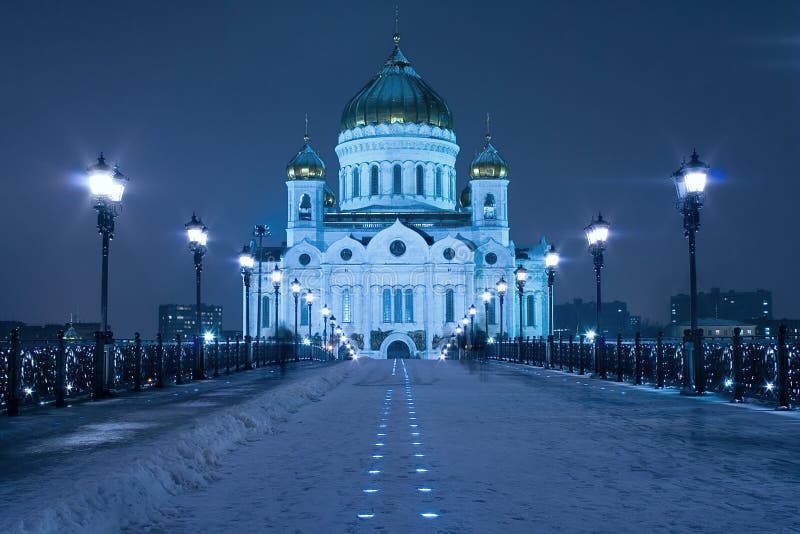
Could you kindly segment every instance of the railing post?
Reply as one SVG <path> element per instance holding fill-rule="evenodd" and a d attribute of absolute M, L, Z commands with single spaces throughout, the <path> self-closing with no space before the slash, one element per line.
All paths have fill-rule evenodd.
<path fill-rule="evenodd" d="M 180 385 L 183 384 L 183 380 L 182 373 L 183 375 L 182 366 L 182 354 L 181 335 L 177 333 L 176 338 L 176 356 L 177 362 L 176 381 L 176 385 Z"/>
<path fill-rule="evenodd" d="M 218 339 L 219 338 L 215 337 L 214 342 L 214 370 L 213 377 L 218 379 L 219 375 L 219 346 Z"/>
<path fill-rule="evenodd" d="M 156 350 L 157 358 L 157 374 L 156 388 L 163 388 L 165 384 L 164 379 L 164 373 L 165 371 L 164 364 L 163 341 L 161 333 L 157 333 L 157 346 Z"/>
<path fill-rule="evenodd" d="M 142 390 L 141 380 L 142 370 L 142 351 L 140 333 L 135 331 L 134 361 L 134 386 L 133 390 L 138 392 Z"/>
<path fill-rule="evenodd" d="M 230 346 L 231 340 L 229 336 L 226 341 L 225 350 L 225 360 L 226 368 L 225 373 L 226 375 L 230 375 Z"/>
<path fill-rule="evenodd" d="M 640 332 L 637 331 L 635 335 L 634 355 L 635 357 L 635 385 L 642 385 L 642 372 L 641 337 Z"/>
<path fill-rule="evenodd" d="M 778 364 L 779 386 L 779 401 L 777 409 L 782 410 L 788 410 L 790 407 L 789 363 L 788 358 L 788 353 L 786 343 L 786 325 L 780 325 L 778 333 Z"/>
<path fill-rule="evenodd" d="M 743 402 L 743 394 L 744 390 L 742 362 L 742 349 L 741 328 L 735 327 L 732 345 L 733 389 L 733 396 L 730 402 L 739 403 Z"/>
<path fill-rule="evenodd" d="M 239 336 L 238 333 L 235 337 L 235 371 L 239 373 L 240 357 L 239 340 Z"/>
<path fill-rule="evenodd" d="M 570 334 L 568 345 L 568 369 L 569 373 L 574 373 L 574 345 L 573 341 L 574 335 Z"/>
<path fill-rule="evenodd" d="M 657 340 L 656 353 L 656 372 L 657 388 L 662 389 L 664 388 L 664 357 L 663 336 L 663 332 L 658 332 Z"/>
<path fill-rule="evenodd" d="M 19 399 L 18 392 L 19 386 L 18 382 L 19 378 L 19 354 L 20 350 L 19 329 L 15 327 L 11 333 L 11 344 L 10 351 L 8 355 L 7 364 L 8 381 L 6 391 L 6 414 L 9 416 L 15 416 L 19 415 Z"/>
<path fill-rule="evenodd" d="M 98 400 L 104 397 L 104 378 L 102 373 L 105 354 L 104 342 L 105 340 L 105 333 L 97 330 L 94 335 L 95 339 L 95 345 L 93 359 L 93 385 L 92 400 Z"/>
<path fill-rule="evenodd" d="M 617 381 L 622 383 L 623 379 L 623 375 L 622 352 L 622 337 L 621 333 L 618 333 L 616 351 L 617 349 Z"/>
<path fill-rule="evenodd" d="M 54 406 L 59 408 L 66 407 L 65 396 L 65 349 L 64 332 L 60 330 L 57 335 L 58 339 L 58 347 L 56 357 L 55 382 L 55 399 Z"/>
<path fill-rule="evenodd" d="M 584 361 L 584 347 L 585 335 L 580 333 L 579 338 L 579 374 L 583 376 L 585 372 Z"/>
<path fill-rule="evenodd" d="M 558 341 L 558 352 L 559 370 L 563 371 L 563 341 L 562 334 L 563 333 L 559 332 Z"/>

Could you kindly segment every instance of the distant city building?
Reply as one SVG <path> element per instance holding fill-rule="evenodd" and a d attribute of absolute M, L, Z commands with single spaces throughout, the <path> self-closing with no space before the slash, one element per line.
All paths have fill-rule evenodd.
<path fill-rule="evenodd" d="M 73 322 L 61 324 L 30 325 L 20 321 L 0 321 L 0 339 L 7 339 L 14 328 L 19 328 L 20 334 L 20 339 L 24 341 L 52 341 L 57 339 L 59 331 L 64 333 L 65 338 L 69 341 L 90 341 L 94 340 L 94 333 L 100 329 L 100 323 L 84 322 Z"/>
<path fill-rule="evenodd" d="M 735 327 L 741 328 L 741 336 L 752 336 L 757 334 L 757 328 L 755 322 L 749 323 L 726 319 L 706 318 L 700 318 L 698 321 L 698 328 L 702 329 L 704 338 L 725 337 L 733 337 Z M 686 322 L 676 325 L 670 325 L 666 332 L 667 337 L 677 338 L 681 338 L 686 330 L 691 329 L 688 319 Z"/>
<path fill-rule="evenodd" d="M 178 333 L 185 339 L 189 339 L 196 333 L 196 305 L 162 304 L 159 308 L 159 330 L 163 340 L 174 340 Z M 202 325 L 201 332 L 212 332 L 216 337 L 222 330 L 223 306 L 204 303 L 201 307 L 201 321 Z"/>
<path fill-rule="evenodd" d="M 697 316 L 704 318 L 723 319 L 748 323 L 759 322 L 772 319 L 772 296 L 770 291 L 760 289 L 753 291 L 733 291 L 723 292 L 718 288 L 713 288 L 708 293 L 700 292 L 697 298 Z M 679 294 L 670 297 L 670 324 L 675 325 L 689 323 L 690 317 L 690 296 L 685 294 Z"/>
<path fill-rule="evenodd" d="M 780 325 L 785 325 L 787 328 L 787 335 L 796 336 L 800 335 L 800 319 L 785 319 L 774 319 L 761 321 L 757 324 L 756 331 L 757 335 L 772 336 L 777 336 Z"/>
<path fill-rule="evenodd" d="M 596 301 L 585 302 L 581 299 L 575 299 L 570 303 L 566 303 L 554 306 L 554 329 L 558 331 L 581 334 L 594 329 L 596 322 Z M 632 335 L 636 330 L 632 324 L 641 325 L 641 317 L 630 315 L 626 303 L 618 301 L 602 302 L 601 327 L 606 336 L 619 334 Z M 635 323 L 632 322 L 633 317 L 637 318 Z"/>

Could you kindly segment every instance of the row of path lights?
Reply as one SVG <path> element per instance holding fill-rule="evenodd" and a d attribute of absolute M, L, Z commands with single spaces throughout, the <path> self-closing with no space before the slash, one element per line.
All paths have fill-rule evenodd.
<path fill-rule="evenodd" d="M 201 283 L 202 261 L 207 249 L 208 229 L 197 216 L 193 213 L 191 220 L 185 225 L 189 242 L 189 248 L 193 255 L 196 278 L 196 320 L 194 336 L 194 343 L 195 351 L 194 366 L 192 375 L 194 380 L 205 380 L 203 352 L 200 343 L 202 324 L 201 299 Z"/>
<path fill-rule="evenodd" d="M 108 267 L 110 242 L 113 237 L 115 219 L 118 213 L 128 179 L 122 173 L 117 165 L 111 168 L 107 165 L 103 153 L 99 153 L 98 162 L 87 169 L 87 180 L 94 204 L 94 208 L 98 213 L 97 228 L 102 237 L 101 268 L 101 330 L 96 335 L 98 343 L 94 357 L 93 398 L 98 399 L 110 394 L 114 376 L 113 363 L 105 344 L 111 340 L 111 335 L 108 329 Z"/>

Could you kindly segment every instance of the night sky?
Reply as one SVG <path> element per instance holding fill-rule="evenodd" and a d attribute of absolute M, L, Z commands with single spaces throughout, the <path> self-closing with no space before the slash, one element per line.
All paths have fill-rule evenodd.
<path fill-rule="evenodd" d="M 66 321 L 73 311 L 85 322 L 99 319 L 100 240 L 82 172 L 101 150 L 131 178 L 111 249 L 109 321 L 117 336 L 156 334 L 158 303 L 193 303 L 195 275 L 182 226 L 196 210 L 210 229 L 204 275 L 204 301 L 225 306 L 225 328 L 241 328 L 241 281 L 235 257 L 257 222 L 271 225 L 275 244 L 285 239 L 285 164 L 302 145 L 304 113 L 309 113 L 311 142 L 328 164 L 328 181 L 335 190 L 338 165 L 334 152 L 342 107 L 382 65 L 392 46 L 394 1 L 221 2 L 4 1 L 0 4 L 0 174 L 3 186 L 0 207 L 4 251 L 0 265 L 0 319 L 37 323 Z M 794 230 L 800 187 L 797 174 L 800 73 L 800 4 L 788 1 L 617 1 L 440 2 L 402 0 L 400 8 L 401 47 L 416 69 L 449 102 L 461 151 L 457 166 L 461 191 L 472 155 L 482 146 L 486 111 L 492 114 L 493 143 L 509 163 L 511 234 L 518 246 L 536 243 L 544 234 L 558 246 L 565 261 L 557 276 L 556 302 L 577 297 L 593 299 L 593 275 L 582 229 L 599 210 L 613 224 L 604 273 L 604 298 L 628 301 L 630 311 L 662 323 L 668 320 L 670 294 L 688 291 L 688 254 L 669 176 L 694 147 L 714 169 L 698 237 L 699 287 L 773 290 L 775 316 L 800 317 Z"/>

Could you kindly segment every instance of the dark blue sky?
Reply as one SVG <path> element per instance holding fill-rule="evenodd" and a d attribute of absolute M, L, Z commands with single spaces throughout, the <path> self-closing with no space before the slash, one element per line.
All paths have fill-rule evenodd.
<path fill-rule="evenodd" d="M 34 323 L 66 320 L 76 310 L 84 321 L 99 317 L 99 238 L 95 232 L 95 216 L 79 175 L 101 149 L 132 178 L 111 250 L 110 322 L 119 335 L 156 333 L 158 303 L 193 301 L 193 270 L 182 227 L 195 209 L 211 231 L 204 282 L 204 300 L 224 305 L 226 328 L 240 326 L 240 283 L 234 258 L 255 222 L 271 224 L 277 242 L 285 238 L 285 164 L 302 145 L 303 114 L 309 112 L 312 142 L 336 177 L 335 145 L 341 110 L 350 97 L 379 69 L 391 49 L 394 1 L 224 2 L 50 2 L 8 0 L 0 4 L 0 174 L 3 186 L 0 205 L 4 255 L 0 267 L 0 319 L 18 319 Z M 566 256 L 557 280 L 557 301 L 575 297 L 593 298 L 593 276 L 582 230 L 599 208 L 613 225 L 604 277 L 604 297 L 628 301 L 631 311 L 665 323 L 670 295 L 688 289 L 687 253 L 669 175 L 694 146 L 715 169 L 698 244 L 699 288 L 772 289 L 777 316 L 800 316 L 794 230 L 799 189 L 797 173 L 800 73 L 800 5 L 795 2 L 679 1 L 552 1 L 512 2 L 401 1 L 402 48 L 416 69 L 451 105 L 461 152 L 458 164 L 460 191 L 471 157 L 481 145 L 486 111 L 493 113 L 493 142 L 510 164 L 512 238 L 519 244 L 531 244 L 546 234 Z"/>

